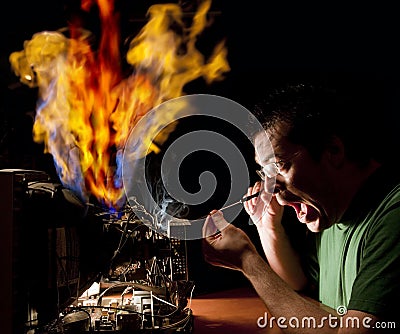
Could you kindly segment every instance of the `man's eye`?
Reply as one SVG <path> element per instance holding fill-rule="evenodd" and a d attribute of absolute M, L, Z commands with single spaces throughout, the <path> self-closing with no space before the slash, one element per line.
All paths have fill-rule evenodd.
<path fill-rule="evenodd" d="M 276 162 L 276 166 L 280 169 L 284 169 L 286 167 L 287 163 L 281 160 L 281 161 Z"/>

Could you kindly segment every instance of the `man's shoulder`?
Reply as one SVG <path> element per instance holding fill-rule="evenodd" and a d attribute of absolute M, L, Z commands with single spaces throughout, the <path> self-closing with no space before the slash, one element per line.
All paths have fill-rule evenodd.
<path fill-rule="evenodd" d="M 366 219 L 369 220 L 376 221 L 381 219 L 386 215 L 391 214 L 391 212 L 400 212 L 400 175 L 397 171 L 395 172 L 390 168 L 383 167 L 377 174 L 371 184 L 371 186 L 367 192 L 368 200 L 366 201 L 365 212 L 368 212 Z"/>

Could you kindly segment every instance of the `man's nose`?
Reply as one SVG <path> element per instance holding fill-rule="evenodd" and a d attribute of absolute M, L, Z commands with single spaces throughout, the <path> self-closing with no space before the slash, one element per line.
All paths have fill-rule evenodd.
<path fill-rule="evenodd" d="M 282 189 L 282 185 L 280 181 L 275 177 L 272 178 L 266 177 L 266 179 L 264 182 L 264 189 L 267 193 L 274 194 L 275 194 L 281 191 Z"/>

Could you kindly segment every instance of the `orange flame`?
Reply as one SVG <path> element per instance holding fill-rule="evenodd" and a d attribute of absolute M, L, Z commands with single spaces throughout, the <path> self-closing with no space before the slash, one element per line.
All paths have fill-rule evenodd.
<path fill-rule="evenodd" d="M 183 95 L 183 89 L 186 83 L 200 77 L 209 83 L 222 78 L 223 74 L 230 70 L 226 57 L 227 52 L 223 42 L 216 46 L 212 55 L 207 61 L 196 48 L 196 39 L 206 26 L 211 0 L 202 2 L 194 16 L 190 27 L 186 27 L 182 19 L 183 13 L 180 7 L 174 4 L 153 5 L 148 9 L 149 21 L 131 42 L 126 57 L 133 70 L 131 76 L 122 77 L 118 17 L 115 12 L 113 0 L 95 0 L 99 8 L 102 32 L 98 50 L 93 50 L 91 33 L 75 24 L 69 28 L 70 38 L 66 37 L 63 31 L 46 31 L 34 34 L 31 40 L 24 42 L 24 50 L 11 53 L 10 60 L 12 67 L 22 82 L 30 86 L 39 88 L 39 98 L 33 131 L 34 141 L 45 143 L 45 152 L 52 155 L 62 183 L 77 192 L 86 201 L 91 194 L 110 207 L 118 207 L 123 200 L 123 188 L 118 164 L 130 131 L 147 112 L 164 101 Z M 82 0 L 82 8 L 88 10 L 94 1 Z M 177 24 L 182 28 L 183 34 L 175 33 L 170 27 Z M 157 147 L 153 145 L 152 149 L 157 153 Z M 186 52 L 180 52 L 183 45 Z"/>

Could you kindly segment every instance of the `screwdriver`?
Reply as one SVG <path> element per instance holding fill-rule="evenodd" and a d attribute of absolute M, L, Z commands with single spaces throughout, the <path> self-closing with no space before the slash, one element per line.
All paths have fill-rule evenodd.
<path fill-rule="evenodd" d="M 221 208 L 217 211 L 222 211 L 237 205 L 240 204 L 242 204 L 247 201 L 260 195 L 261 191 L 259 191 L 251 195 L 244 197 L 240 200 L 238 201 Z M 207 215 L 202 217 L 200 218 L 203 219 L 209 216 L 210 215 Z"/>
<path fill-rule="evenodd" d="M 231 204 L 228 205 L 224 207 L 219 209 L 219 211 L 221 211 L 229 208 L 239 204 L 242 204 L 247 201 L 258 196 L 261 192 L 262 191 L 259 191 L 251 195 L 244 197 L 240 200 Z"/>

